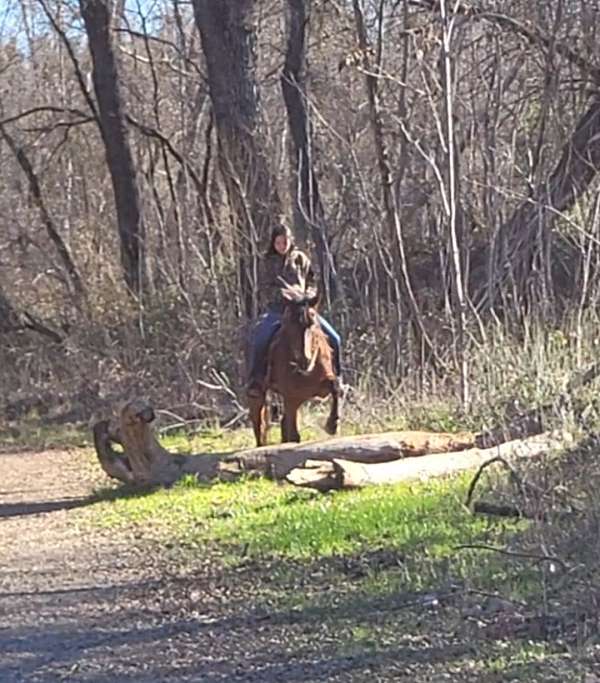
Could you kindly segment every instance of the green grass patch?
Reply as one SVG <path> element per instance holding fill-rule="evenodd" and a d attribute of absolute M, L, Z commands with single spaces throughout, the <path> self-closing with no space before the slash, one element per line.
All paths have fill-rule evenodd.
<path fill-rule="evenodd" d="M 370 593 L 395 591 L 399 582 L 412 589 L 424 588 L 438 581 L 441 575 L 463 579 L 474 572 L 490 586 L 503 577 L 503 560 L 488 554 L 469 550 L 458 552 L 456 546 L 465 543 L 500 544 L 519 527 L 515 522 L 503 521 L 490 522 L 484 518 L 471 515 L 462 505 L 470 476 L 414 484 L 404 484 L 322 495 L 260 479 L 228 484 L 200 485 L 190 476 L 172 488 L 143 495 L 134 495 L 103 502 L 93 507 L 99 523 L 113 527 L 141 526 L 152 530 L 154 534 L 192 549 L 219 546 L 231 563 L 242 558 L 270 558 L 308 562 L 330 557 L 355 556 L 381 549 L 394 550 L 403 558 L 396 573 L 373 572 L 373 585 L 365 587 Z"/>

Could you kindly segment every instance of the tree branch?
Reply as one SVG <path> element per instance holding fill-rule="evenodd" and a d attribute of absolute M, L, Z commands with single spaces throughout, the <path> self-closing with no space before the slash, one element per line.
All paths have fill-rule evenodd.
<path fill-rule="evenodd" d="M 463 550 L 468 549 L 489 551 L 494 552 L 517 559 L 522 559 L 534 561 L 540 563 L 546 562 L 558 565 L 564 573 L 568 573 L 568 568 L 565 562 L 560 558 L 546 554 L 542 555 L 518 551 L 511 551 L 507 549 L 483 544 L 461 544 L 453 547 L 454 550 Z"/>
<path fill-rule="evenodd" d="M 532 44 L 541 46 L 548 50 L 553 50 L 592 78 L 596 83 L 600 83 L 600 67 L 590 62 L 564 42 L 557 41 L 549 37 L 530 21 L 526 23 L 517 20 L 504 14 L 492 12 L 463 3 L 457 7 L 456 13 L 490 22 L 509 29 L 524 38 Z M 408 0 L 409 5 L 434 12 L 439 13 L 439 3 L 435 0 Z"/>
<path fill-rule="evenodd" d="M 85 289 L 69 249 L 63 240 L 54 223 L 44 202 L 39 181 L 31 163 L 24 150 L 16 142 L 8 132 L 4 125 L 0 124 L 0 136 L 4 139 L 17 161 L 28 181 L 31 194 L 33 197 L 43 224 L 51 241 L 57 250 L 68 276 L 69 281 L 77 297 L 85 297 Z"/>
<path fill-rule="evenodd" d="M 49 105 L 45 105 L 32 108 L 20 113 L 0 120 L 0 126 L 16 122 L 26 117 L 39 113 L 47 112 L 51 113 L 68 114 L 79 117 L 84 120 L 81 122 L 87 122 L 95 119 L 90 119 L 89 115 L 78 109 L 59 107 Z"/>
<path fill-rule="evenodd" d="M 174 148 L 171 142 L 165 135 L 155 128 L 146 124 L 139 122 L 130 115 L 126 113 L 126 117 L 127 122 L 136 128 L 145 135 L 159 140 L 162 144 L 176 160 L 180 165 L 186 169 L 193 181 L 199 194 L 203 196 L 204 190 L 204 186 L 202 181 L 198 176 L 191 164 L 183 158 L 181 154 Z"/>
<path fill-rule="evenodd" d="M 56 33 L 58 34 L 66 49 L 75 71 L 76 78 L 80 87 L 80 89 L 91 111 L 98 126 L 100 126 L 100 123 L 97 109 L 93 99 L 88 90 L 78 61 L 70 42 L 65 33 L 61 28 L 48 8 L 44 0 L 37 0 Z"/>

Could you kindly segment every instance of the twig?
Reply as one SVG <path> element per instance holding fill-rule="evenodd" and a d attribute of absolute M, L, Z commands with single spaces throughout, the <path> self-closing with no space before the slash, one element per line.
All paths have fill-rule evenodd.
<path fill-rule="evenodd" d="M 228 429 L 234 426 L 238 422 L 245 418 L 248 414 L 248 409 L 244 409 L 241 411 L 221 426 L 225 429 Z"/>
<path fill-rule="evenodd" d="M 208 382 L 204 380 L 198 379 L 197 384 L 212 391 L 218 391 L 224 393 L 231 398 L 233 404 L 240 414 L 245 413 L 246 409 L 239 401 L 236 394 L 229 384 L 227 376 L 222 373 L 219 373 L 214 367 L 209 371 L 212 376 L 213 382 Z"/>
<path fill-rule="evenodd" d="M 183 417 L 172 411 L 168 409 L 160 409 L 156 411 L 159 414 L 165 415 L 174 419 L 184 424 L 188 421 Z"/>
<path fill-rule="evenodd" d="M 470 588 L 463 591 L 467 594 L 478 595 L 489 598 L 501 600 L 507 602 L 509 602 L 522 608 L 526 608 L 528 605 L 526 602 L 505 596 L 498 593 L 491 592 L 475 589 Z"/>
<path fill-rule="evenodd" d="M 472 498 L 477 484 L 484 470 L 489 466 L 498 462 L 502 463 L 510 472 L 512 478 L 517 485 L 521 494 L 524 494 L 524 484 L 511 465 L 506 460 L 506 459 L 500 456 L 495 456 L 485 461 L 480 467 L 479 467 L 470 484 L 465 502 L 465 507 L 470 508 Z"/>
<path fill-rule="evenodd" d="M 182 421 L 173 423 L 160 428 L 158 432 L 162 435 L 183 427 L 187 427 L 194 424 L 203 422 L 198 417 L 197 419 L 187 420 Z"/>
<path fill-rule="evenodd" d="M 534 493 L 541 499 L 552 493 L 562 502 L 570 507 L 573 513 L 580 513 L 581 509 L 570 500 L 568 496 L 557 491 L 548 492 L 529 482 L 524 481 L 510 464 L 502 456 L 495 456 L 481 464 L 470 484 L 465 501 L 465 506 L 471 509 L 472 498 L 479 479 L 485 468 L 495 463 L 500 462 L 509 470 L 511 479 L 515 482 L 521 495 L 525 497 L 527 491 Z M 547 514 L 534 515 L 528 514 L 516 507 L 499 505 L 478 501 L 473 505 L 473 512 L 493 515 L 547 520 Z M 565 518 L 571 518 L 571 513 L 566 512 L 561 514 Z"/>
<path fill-rule="evenodd" d="M 537 554 L 518 551 L 511 551 L 503 548 L 482 544 L 461 544 L 452 548 L 455 550 L 462 550 L 466 549 L 483 550 L 494 552 L 510 557 L 535 561 L 540 563 L 545 562 L 553 563 L 560 566 L 561 570 L 566 573 L 568 572 L 568 568 L 565 562 L 561 559 L 555 556 Z"/>

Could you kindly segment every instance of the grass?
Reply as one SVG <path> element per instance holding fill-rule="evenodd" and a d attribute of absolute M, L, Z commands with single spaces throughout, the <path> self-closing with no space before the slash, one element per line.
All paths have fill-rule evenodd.
<path fill-rule="evenodd" d="M 223 561 L 235 579 L 235 589 L 245 580 L 249 583 L 248 602 L 267 605 L 266 613 L 291 611 L 321 636 L 315 625 L 331 621 L 332 649 L 351 657 L 371 654 L 416 663 L 421 652 L 432 676 L 417 680 L 522 681 L 580 681 L 600 660 L 600 653 L 556 643 L 532 642 L 516 635 L 480 637 L 478 617 L 465 618 L 465 605 L 483 606 L 486 593 L 526 602 L 532 611 L 545 609 L 546 589 L 568 604 L 568 592 L 583 574 L 585 597 L 595 598 L 596 580 L 587 576 L 584 553 L 568 559 L 571 567 L 579 570 L 560 586 L 552 577 L 542 577 L 537 564 L 472 549 L 456 550 L 463 543 L 504 547 L 527 542 L 527 534 L 539 532 L 548 553 L 555 551 L 551 529 L 473 516 L 462 507 L 469 475 L 420 484 L 402 485 L 323 495 L 258 479 L 204 487 L 190 477 L 169 490 L 123 495 L 112 489 L 99 493 L 105 499 L 89 508 L 95 524 L 134 534 L 142 543 L 153 538 L 185 560 L 201 557 Z M 597 357 L 597 320 L 593 319 L 586 334 L 553 330 L 545 324 L 529 328 L 518 343 L 499 326 L 482 345 L 475 344 L 469 352 L 472 398 L 470 412 L 464 415 L 456 399 L 457 390 L 451 375 L 439 385 L 415 372 L 401 383 L 382 375 L 371 395 L 364 373 L 354 398 L 347 403 L 341 432 L 348 435 L 390 429 L 429 429 L 438 432 L 480 428 L 504 418 L 507 411 L 548 404 L 562 391 L 575 370 L 587 367 Z M 249 428 L 228 432 L 208 427 L 194 434 L 171 433 L 161 441 L 172 452 L 225 452 L 254 445 Z M 82 435 L 19 424 L 19 434 L 0 434 L 3 443 L 45 447 L 84 442 Z M 575 398 L 585 408 L 586 427 L 600 427 L 600 413 L 594 385 L 578 389 Z M 457 587 L 460 599 L 435 606 L 416 600 L 413 608 L 403 608 L 405 595 L 450 593 Z M 323 436 L 324 410 L 303 411 L 303 440 Z M 436 650 L 459 643 L 467 653 L 436 662 Z M 562 410 L 551 416 L 550 426 L 565 426 Z M 271 430 L 271 442 L 279 440 L 277 428 Z M 385 403 L 368 397 L 386 396 Z M 479 611 L 483 625 L 488 614 Z"/>
<path fill-rule="evenodd" d="M 480 681 L 530 680 L 576 681 L 588 665 L 570 659 L 570 654 L 556 645 L 512 638 L 488 640 L 479 636 L 477 627 L 465 619 L 463 610 L 470 600 L 484 602 L 483 592 L 535 605 L 542 591 L 540 569 L 535 564 L 471 549 L 456 549 L 464 543 L 507 547 L 529 525 L 525 523 L 474 516 L 462 505 L 471 474 L 456 477 L 323 495 L 261 479 L 248 479 L 235 483 L 201 484 L 191 476 L 169 489 L 125 494 L 114 488 L 98 491 L 100 501 L 87 509 L 93 523 L 133 537 L 139 542 L 158 541 L 158 548 L 166 549 L 165 562 L 193 563 L 195 557 L 221 566 L 233 578 L 236 590 L 247 581 L 247 603 L 269 615 L 294 615 L 308 632 L 325 623 L 336 657 L 399 659 L 419 669 L 421 682 L 444 671 L 451 680 Z M 225 452 L 253 445 L 251 430 L 206 429 L 192 436 L 174 432 L 161 440 L 171 452 Z M 321 415 L 309 414 L 302 439 L 318 437 Z M 425 599 L 426 595 L 451 595 L 434 607 Z M 347 422 L 343 433 L 367 432 Z M 399 422 L 388 427 L 419 426 Z"/>
<path fill-rule="evenodd" d="M 154 534 L 192 549 L 210 546 L 225 549 L 227 561 L 233 564 L 243 558 L 269 558 L 306 562 L 335 557 L 355 557 L 378 550 L 394 551 L 402 557 L 402 579 L 405 589 L 422 589 L 439 582 L 441 574 L 463 580 L 475 571 L 490 586 L 498 579 L 502 561 L 470 551 L 456 552 L 456 546 L 465 543 L 501 543 L 519 527 L 513 522 L 498 522 L 491 524 L 484 518 L 471 515 L 462 505 L 469 479 L 465 476 L 417 484 L 403 484 L 323 495 L 262 480 L 201 485 L 191 476 L 170 489 L 157 491 L 143 496 L 131 496 L 104 502 L 95 507 L 95 518 L 111 528 L 124 528 L 132 525 L 152 528 Z"/>
<path fill-rule="evenodd" d="M 419 653 L 432 650 L 432 671 L 440 672 L 435 663 L 435 651 L 444 652 L 449 661 L 442 665 L 450 680 L 485 681 L 525 680 L 575 681 L 586 666 L 571 660 L 569 654 L 549 643 L 515 639 L 478 640 L 478 628 L 465 621 L 462 610 L 471 589 L 517 600 L 535 601 L 540 592 L 540 575 L 533 565 L 474 550 L 457 551 L 457 545 L 472 543 L 506 546 L 527 524 L 473 516 L 462 504 L 471 475 L 464 475 L 425 483 L 396 485 L 323 495 L 258 479 L 230 484 L 200 485 L 190 476 L 170 489 L 103 502 L 94 507 L 95 521 L 113 528 L 148 529 L 187 556 L 205 556 L 218 548 L 220 560 L 235 573 L 245 568 L 252 588 L 252 602 L 266 613 L 292 613 L 311 630 L 315 624 L 326 624 L 326 633 L 335 633 L 335 651 L 339 657 L 406 657 L 407 666 L 428 666 Z M 453 595 L 455 589 L 460 597 L 456 606 L 452 599 L 433 608 L 423 599 L 428 593 Z M 416 596 L 417 601 L 407 608 L 403 604 Z M 216 438 L 215 449 L 220 450 L 223 444 Z"/>

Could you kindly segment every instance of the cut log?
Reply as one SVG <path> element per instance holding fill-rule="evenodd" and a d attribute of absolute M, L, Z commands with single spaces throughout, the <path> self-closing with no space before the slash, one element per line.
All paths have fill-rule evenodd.
<path fill-rule="evenodd" d="M 474 445 L 476 435 L 469 433 L 451 434 L 410 431 L 336 438 L 320 441 L 255 448 L 227 454 L 189 455 L 172 454 L 160 445 L 153 429 L 154 411 L 148 403 L 139 399 L 127 403 L 120 412 L 118 422 L 108 421 L 98 422 L 93 429 L 96 452 L 100 463 L 107 475 L 128 484 L 142 485 L 169 485 L 188 473 L 207 480 L 218 478 L 229 480 L 243 474 L 254 474 L 282 479 L 308 459 L 330 462 L 339 459 L 349 462 L 380 463 L 407 457 L 465 449 Z M 122 452 L 118 452 L 112 446 L 113 442 L 122 446 Z"/>
<path fill-rule="evenodd" d="M 473 505 L 472 510 L 473 514 L 483 514 L 493 516 L 527 519 L 552 523 L 565 522 L 575 519 L 578 515 L 577 511 L 567 510 L 538 511 L 522 510 L 512 505 L 498 504 L 485 501 L 476 501 Z"/>
<path fill-rule="evenodd" d="M 557 433 L 546 433 L 525 439 L 512 441 L 490 449 L 473 448 L 459 452 L 430 454 L 419 457 L 409 457 L 391 462 L 374 464 L 355 462 L 336 458 L 331 462 L 308 461 L 305 466 L 293 469 L 286 478 L 290 483 L 315 488 L 321 491 L 346 488 L 358 488 L 370 485 L 392 484 L 404 481 L 421 480 L 460 472 L 476 468 L 493 456 L 500 456 L 508 460 L 537 457 L 565 445 L 571 439 L 567 434 Z"/>
<path fill-rule="evenodd" d="M 491 503 L 484 501 L 476 501 L 473 505 L 473 514 L 483 514 L 517 519 L 526 518 L 535 519 L 535 517 L 520 509 L 515 506 L 511 505 Z"/>
<path fill-rule="evenodd" d="M 475 444 L 476 435 L 471 433 L 435 433 L 416 431 L 399 431 L 382 433 L 333 438 L 322 441 L 305 442 L 300 444 L 283 444 L 250 449 L 233 454 L 225 459 L 231 468 L 238 467 L 240 472 L 256 471 L 276 479 L 284 479 L 291 470 L 300 466 L 307 460 L 332 461 L 336 459 L 370 464 L 383 463 L 409 457 L 422 456 L 429 453 L 443 453 L 468 449 Z"/>
<path fill-rule="evenodd" d="M 172 484 L 186 474 L 193 474 L 204 480 L 219 479 L 229 480 L 248 473 L 280 479 L 302 486 L 309 486 L 322 491 L 343 488 L 350 488 L 444 475 L 477 467 L 494 455 L 509 458 L 531 457 L 549 451 L 565 441 L 557 435 L 545 434 L 512 441 L 493 448 L 472 448 L 476 436 L 472 434 L 436 434 L 424 432 L 399 432 L 338 438 L 321 441 L 256 448 L 229 454 L 184 455 L 172 454 L 159 444 L 153 429 L 154 411 L 149 404 L 139 399 L 126 404 L 120 412 L 118 423 L 103 421 L 94 426 L 94 443 L 101 466 L 108 475 L 127 484 L 147 486 Z M 122 452 L 113 450 L 112 443 L 121 444 Z"/>
<path fill-rule="evenodd" d="M 170 485 L 187 474 L 193 474 L 203 479 L 210 479 L 218 476 L 220 456 L 213 454 L 199 456 L 172 454 L 161 446 L 156 437 L 151 424 L 155 417 L 152 407 L 143 400 L 135 400 L 126 404 L 121 411 L 119 423 L 114 425 L 111 421 L 103 421 L 96 424 L 93 429 L 95 449 L 101 466 L 109 476 L 125 483 L 140 486 Z M 111 443 L 121 444 L 123 453 L 115 451 Z"/>
<path fill-rule="evenodd" d="M 341 468 L 337 466 L 335 461 L 307 460 L 302 467 L 295 468 L 289 472 L 286 478 L 288 482 L 298 486 L 309 487 L 317 490 L 323 492 L 342 488 L 342 479 L 343 473 Z"/>
<path fill-rule="evenodd" d="M 112 442 L 120 443 L 120 437 L 116 434 L 110 432 L 110 424 L 108 420 L 104 420 L 94 425 L 93 430 L 93 434 L 94 444 L 99 461 L 102 468 L 109 477 L 114 478 L 128 484 L 134 484 L 134 477 L 127 458 L 121 453 L 116 452 L 112 447 Z"/>

